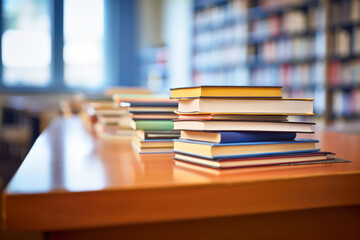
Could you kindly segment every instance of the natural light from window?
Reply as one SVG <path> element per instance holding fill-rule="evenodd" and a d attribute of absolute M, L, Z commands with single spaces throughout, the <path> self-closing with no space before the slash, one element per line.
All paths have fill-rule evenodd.
<path fill-rule="evenodd" d="M 104 27 L 103 0 L 65 0 L 64 11 L 64 72 L 65 84 L 69 87 L 92 88 L 94 89 L 103 86 L 103 31 Z"/>
<path fill-rule="evenodd" d="M 50 82 L 51 45 L 49 10 L 49 6 L 47 0 L 3 0 L 4 31 L 2 37 L 2 46 L 3 76 L 3 83 L 7 86 L 23 86 L 42 87 L 47 86 Z"/>

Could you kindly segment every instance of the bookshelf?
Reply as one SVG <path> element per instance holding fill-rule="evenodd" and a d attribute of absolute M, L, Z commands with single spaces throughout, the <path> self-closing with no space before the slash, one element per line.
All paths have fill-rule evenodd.
<path fill-rule="evenodd" d="M 159 92 L 163 91 L 168 88 L 166 83 L 168 79 L 168 54 L 166 46 L 157 46 L 159 47 L 146 48 L 142 49 L 140 53 L 141 71 L 141 77 L 142 85 L 145 86 L 154 92 Z"/>
<path fill-rule="evenodd" d="M 335 119 L 352 119 L 360 117 L 360 0 L 348 0 L 344 1 L 334 0 L 329 0 L 328 20 L 327 30 L 328 42 L 327 81 L 328 99 L 329 103 L 327 111 L 327 118 L 332 120 Z"/>
<path fill-rule="evenodd" d="M 323 116 L 328 120 L 343 118 L 350 119 L 360 118 L 360 0 L 289 0 L 285 1 L 265 0 L 199 0 L 194 2 L 193 73 L 193 85 L 208 84 L 271 85 L 282 85 L 284 96 L 289 97 L 315 97 L 314 108 L 316 115 Z"/>
<path fill-rule="evenodd" d="M 194 7 L 195 11 L 194 18 L 193 68 L 193 77 L 194 85 L 207 84 L 237 84 L 244 85 L 248 84 L 247 78 L 246 55 L 247 21 L 247 1 L 235 0 L 228 1 L 218 0 L 216 1 L 194 1 Z"/>

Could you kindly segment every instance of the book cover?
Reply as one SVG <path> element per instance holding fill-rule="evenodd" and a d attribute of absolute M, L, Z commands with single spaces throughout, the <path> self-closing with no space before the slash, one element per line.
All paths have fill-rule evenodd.
<path fill-rule="evenodd" d="M 176 88 L 171 88 L 171 98 L 182 98 L 203 97 L 262 97 L 281 98 L 281 87 L 275 86 L 214 86 L 209 85 L 205 86 L 194 87 Z"/>
<path fill-rule="evenodd" d="M 178 103 L 176 102 L 134 102 L 128 101 L 130 102 L 121 102 L 121 106 L 134 107 L 177 107 L 178 105 Z"/>
<path fill-rule="evenodd" d="M 130 124 L 133 129 L 140 130 L 160 130 L 169 131 L 173 130 L 174 125 L 172 121 L 173 120 L 134 120 L 136 121 L 132 121 L 131 124 Z"/>
<path fill-rule="evenodd" d="M 225 143 L 248 142 L 256 142 L 273 141 L 294 140 L 297 134 L 293 132 L 207 132 L 185 131 L 181 131 L 181 138 L 187 139 L 191 140 L 204 141 L 219 143 Z"/>
<path fill-rule="evenodd" d="M 246 99 L 232 98 L 195 98 L 191 99 L 179 99 L 178 113 L 190 113 L 194 112 L 203 113 L 256 113 L 260 115 L 267 114 L 278 115 L 313 115 L 313 103 L 314 99 L 298 99 L 294 98 L 288 99 L 252 99 L 244 98 Z"/>
<path fill-rule="evenodd" d="M 218 157 L 237 157 L 254 156 L 254 154 L 263 154 L 261 155 L 284 153 L 311 152 L 317 152 L 320 150 L 316 148 L 315 143 L 319 141 L 311 139 L 297 139 L 290 141 L 280 141 L 258 142 L 227 143 L 217 143 L 203 142 L 180 139 L 179 140 L 175 139 L 174 142 L 174 151 L 176 152 L 188 154 L 196 156 L 211 158 Z"/>
<path fill-rule="evenodd" d="M 180 137 L 180 132 L 176 131 L 161 131 L 143 130 L 138 130 L 137 129 L 136 134 L 139 138 L 143 140 L 160 139 L 176 139 Z"/>
<path fill-rule="evenodd" d="M 246 160 L 254 160 L 272 158 L 284 158 L 302 156 L 307 156 L 328 155 L 334 155 L 336 154 L 332 152 L 322 151 L 310 151 L 312 152 L 304 151 L 293 152 L 275 153 L 270 153 L 265 155 L 261 153 L 259 154 L 253 154 L 250 156 L 227 156 L 213 157 L 211 158 L 203 156 L 196 156 L 192 154 L 182 152 L 174 151 L 175 154 L 191 157 L 198 159 L 202 159 L 206 160 L 219 162 L 230 161 L 240 161 L 245 159 Z"/>
<path fill-rule="evenodd" d="M 313 132 L 312 127 L 315 123 L 303 122 L 291 122 L 287 121 L 279 122 L 275 122 L 269 121 L 265 122 L 257 121 L 239 121 L 217 120 L 200 120 L 196 121 L 190 120 L 174 120 L 174 130 L 181 130 L 204 131 L 211 131 L 215 132 L 230 131 L 248 131 L 277 132 L 298 132 L 311 133 Z"/>
<path fill-rule="evenodd" d="M 243 167 L 261 166 L 268 165 L 283 164 L 287 163 L 304 162 L 313 161 L 326 160 L 330 157 L 328 155 L 332 153 L 322 152 L 313 153 L 305 153 L 293 155 L 271 156 L 272 157 L 267 156 L 254 158 L 238 158 L 228 159 L 224 161 L 215 161 L 199 157 L 192 156 L 180 154 L 175 154 L 174 159 L 177 160 L 191 163 L 209 167 L 213 168 L 224 169 Z"/>

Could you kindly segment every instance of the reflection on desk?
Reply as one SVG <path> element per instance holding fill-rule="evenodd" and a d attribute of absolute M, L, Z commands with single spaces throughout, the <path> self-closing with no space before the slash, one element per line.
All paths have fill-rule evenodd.
<path fill-rule="evenodd" d="M 6 215 L 5 228 L 12 230 L 31 230 L 50 231 L 83 228 L 102 227 L 127 224 L 181 220 L 298 210 L 328 207 L 360 205 L 360 156 L 359 152 L 360 136 L 325 132 L 319 132 L 315 137 L 319 139 L 322 150 L 336 152 L 338 157 L 354 160 L 350 163 L 322 164 L 298 166 L 284 166 L 249 168 L 239 169 L 238 173 L 224 176 L 198 174 L 193 171 L 176 167 L 172 159 L 172 154 L 158 155 L 145 154 L 141 155 L 136 154 L 128 141 L 102 141 L 92 137 L 84 128 L 80 120 L 76 117 L 68 119 L 58 118 L 41 134 L 23 163 L 3 194 L 5 200 L 4 211 Z"/>

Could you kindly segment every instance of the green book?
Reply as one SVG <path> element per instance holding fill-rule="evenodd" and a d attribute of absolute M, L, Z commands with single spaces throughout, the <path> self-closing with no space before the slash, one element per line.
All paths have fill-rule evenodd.
<path fill-rule="evenodd" d="M 174 124 L 172 120 L 134 120 L 131 122 L 131 126 L 133 129 L 140 130 L 158 130 L 169 131 L 173 130 L 174 126 Z"/>

